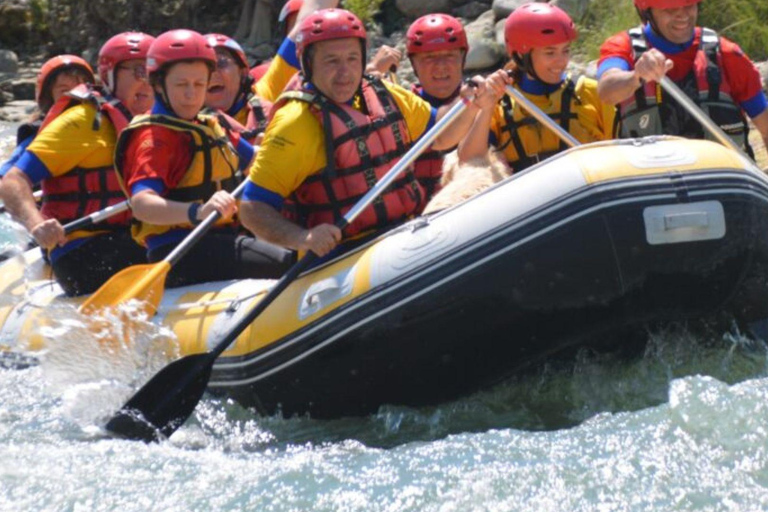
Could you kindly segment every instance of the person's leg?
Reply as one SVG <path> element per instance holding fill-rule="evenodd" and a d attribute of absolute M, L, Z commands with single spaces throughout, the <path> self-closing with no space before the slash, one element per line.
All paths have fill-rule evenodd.
<path fill-rule="evenodd" d="M 51 265 L 56 279 L 67 295 L 74 296 L 93 293 L 109 279 L 114 274 L 130 266 L 146 263 L 146 250 L 140 246 L 132 239 L 127 229 L 95 236 L 85 244 L 61 256 Z"/>
<path fill-rule="evenodd" d="M 269 279 L 278 278 L 289 268 L 293 261 L 293 254 L 289 251 L 269 243 L 232 233 L 213 232 L 206 235 L 194 245 L 186 255 L 174 265 L 166 280 L 166 287 L 175 287 L 206 282 L 235 279 L 258 278 Z M 175 248 L 169 245 L 157 248 L 149 253 L 149 259 L 153 262 L 160 261 Z"/>

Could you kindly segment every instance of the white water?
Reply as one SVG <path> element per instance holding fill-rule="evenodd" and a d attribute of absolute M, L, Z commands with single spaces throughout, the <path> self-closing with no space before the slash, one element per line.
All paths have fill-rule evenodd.
<path fill-rule="evenodd" d="M 46 332 L 51 349 L 40 356 L 42 365 L 24 370 L 0 369 L 0 512 L 33 511 L 376 511 L 507 511 L 768 510 L 768 380 L 766 348 L 736 332 L 693 335 L 684 327 L 650 335 L 645 353 L 628 359 L 583 351 L 574 361 L 557 363 L 470 397 L 434 408 L 383 407 L 376 415 L 325 422 L 302 418 L 260 418 L 227 401 L 203 400 L 192 419 L 167 442 L 150 445 L 108 438 L 100 429 L 100 424 L 131 391 L 131 383 L 164 363 L 158 352 L 168 333 L 141 323 L 133 349 L 119 351 L 120 357 L 109 360 L 93 353 L 93 344 L 74 311 L 62 307 L 50 315 L 56 319 Z M 7 219 L 0 219 L 0 237 L 6 236 Z"/>

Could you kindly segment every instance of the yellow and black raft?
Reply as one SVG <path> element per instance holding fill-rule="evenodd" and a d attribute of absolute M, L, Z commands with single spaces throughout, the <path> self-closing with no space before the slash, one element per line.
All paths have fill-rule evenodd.
<path fill-rule="evenodd" d="M 215 363 L 208 390 L 229 396 L 264 414 L 306 414 L 321 418 L 370 413 L 383 404 L 428 405 L 471 393 L 560 352 L 595 342 L 623 344 L 627 330 L 643 332 L 642 326 L 727 316 L 747 323 L 768 317 L 768 179 L 749 159 L 713 142 L 666 137 L 598 143 L 571 149 L 510 178 L 455 207 L 408 222 L 364 246 L 298 277 Z M 154 321 L 167 325 L 176 334 L 180 356 L 204 352 L 268 291 L 271 281 L 218 282 L 167 290 Z M 54 284 L 29 278 L 45 274 L 38 250 L 0 265 L 0 344 L 9 352 L 41 343 L 31 335 L 37 316 L 47 314 L 44 305 L 66 300 Z"/>

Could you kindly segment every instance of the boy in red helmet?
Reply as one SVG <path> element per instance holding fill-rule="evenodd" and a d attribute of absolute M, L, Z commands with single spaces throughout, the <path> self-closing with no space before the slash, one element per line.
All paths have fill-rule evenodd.
<path fill-rule="evenodd" d="M 511 58 L 511 78 L 507 79 L 529 100 L 537 106 L 580 142 L 589 143 L 610 138 L 614 122 L 613 107 L 604 105 L 598 98 L 596 81 L 583 76 L 571 76 L 566 70 L 570 60 L 571 43 L 578 37 L 575 26 L 568 14 L 558 7 L 544 3 L 528 3 L 519 7 L 509 15 L 505 23 L 505 39 L 507 51 Z M 491 113 L 480 113 L 472 130 L 459 146 L 458 154 L 461 162 L 468 162 L 486 156 L 489 143 L 504 156 L 508 164 L 517 172 L 568 148 L 553 131 L 543 126 L 509 96 L 505 96 Z"/>
<path fill-rule="evenodd" d="M 115 152 L 115 162 L 130 196 L 135 220 L 133 234 L 136 241 L 147 248 L 147 259 L 151 262 L 160 261 L 208 215 L 219 211 L 221 218 L 170 271 L 166 283 L 171 287 L 216 280 L 279 277 L 291 261 L 292 255 L 285 250 L 240 234 L 235 216 L 238 201 L 230 194 L 241 180 L 241 173 L 253 159 L 254 148 L 238 133 L 229 130 L 214 116 L 202 113 L 212 74 L 216 68 L 216 54 L 209 39 L 194 31 L 179 29 L 160 34 L 147 53 L 147 69 L 156 100 L 151 115 L 137 116 L 120 136 Z"/>
<path fill-rule="evenodd" d="M 152 104 L 152 94 L 148 84 L 144 60 L 153 38 L 145 34 L 128 32 L 116 35 L 105 43 L 100 50 L 98 70 L 104 86 L 81 85 L 64 95 L 49 111 L 38 134 L 15 165 L 4 178 L 0 195 L 8 211 L 24 225 L 45 253 L 51 264 L 57 281 L 69 296 L 94 292 L 114 273 L 128 266 L 146 261 L 141 247 L 134 243 L 129 232 L 130 212 L 120 214 L 92 227 L 65 234 L 62 225 L 126 199 L 113 166 L 113 155 L 117 137 L 133 116 L 145 112 Z M 39 211 L 32 193 L 32 186 L 40 182 L 43 193 L 42 206 Z"/>
<path fill-rule="evenodd" d="M 764 139 L 768 144 L 768 101 L 762 90 L 760 76 L 754 65 L 737 45 L 709 29 L 696 26 L 700 0 L 633 0 L 643 25 L 611 37 L 602 44 L 598 70 L 600 96 L 605 102 L 617 105 L 619 118 L 618 135 L 622 137 L 637 137 L 656 134 L 666 134 L 697 138 L 710 138 L 703 127 L 680 105 L 660 87 L 659 81 L 666 75 L 693 99 L 738 144 L 751 153 L 748 143 L 748 127 L 744 114 L 750 117 Z"/>
<path fill-rule="evenodd" d="M 367 39 L 362 22 L 350 12 L 340 9 L 327 9 L 314 13 L 302 21 L 297 42 L 302 71 L 301 84 L 282 95 L 250 172 L 251 181 L 245 191 L 241 214 L 243 224 L 258 236 L 282 246 L 301 251 L 311 251 L 321 257 L 329 257 L 341 251 L 342 232 L 334 225 L 405 154 L 410 147 L 448 108 L 435 109 L 422 99 L 396 85 L 363 76 Z M 423 188 L 408 169 L 345 230 L 344 237 L 360 240 L 365 236 L 390 227 L 419 213 L 425 200 Z M 484 79 L 478 77 L 478 94 L 473 103 L 432 145 L 437 150 L 454 146 L 467 131 L 479 109 L 492 107 L 503 92 L 503 84 L 498 84 L 495 90 L 487 87 Z M 284 200 L 293 198 L 298 214 L 298 222 L 293 222 L 280 215 Z"/>

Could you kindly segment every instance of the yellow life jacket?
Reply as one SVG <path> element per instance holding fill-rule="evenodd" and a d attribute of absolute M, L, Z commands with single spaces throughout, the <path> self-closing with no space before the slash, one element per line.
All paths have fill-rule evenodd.
<path fill-rule="evenodd" d="M 522 170 L 567 148 L 557 135 L 541 124 L 508 96 L 504 96 L 501 102 L 501 106 L 504 123 L 501 127 L 501 132 L 497 145 L 498 149 L 503 152 L 508 162 L 516 172 Z M 548 95 L 525 95 L 566 131 L 583 143 L 595 142 L 597 138 L 579 122 L 579 110 L 583 104 L 578 92 L 585 77 L 579 77 L 575 80 L 568 76 L 563 82 L 560 88 Z"/>
<path fill-rule="evenodd" d="M 192 138 L 193 144 L 187 148 L 178 149 L 194 151 L 190 166 L 176 187 L 164 193 L 165 198 L 175 201 L 204 203 L 216 192 L 220 190 L 233 191 L 242 179 L 242 174 L 239 170 L 239 155 L 231 143 L 227 134 L 215 116 L 201 114 L 196 117 L 197 122 L 191 122 L 164 115 L 144 115 L 135 117 L 128 127 L 120 134 L 116 148 L 115 165 L 118 172 L 122 177 L 125 154 L 132 132 L 139 128 L 150 126 L 162 126 L 174 131 L 188 133 Z M 132 235 L 139 244 L 146 245 L 146 237 L 155 236 L 177 228 L 193 229 L 190 223 L 170 225 L 155 225 L 134 220 Z M 233 219 L 220 219 L 216 225 L 221 226 L 233 225 L 237 222 Z"/>

